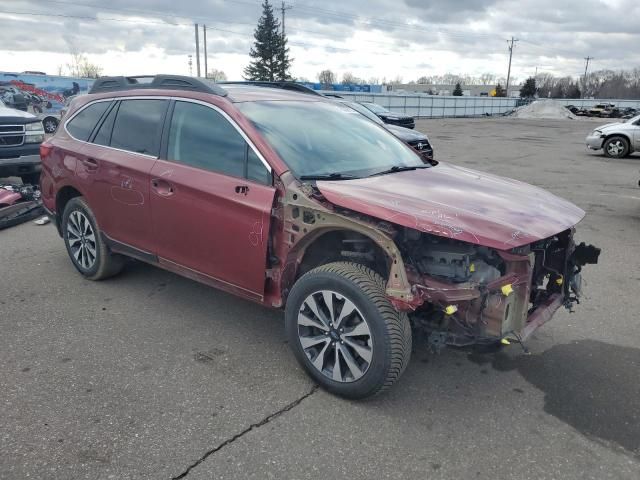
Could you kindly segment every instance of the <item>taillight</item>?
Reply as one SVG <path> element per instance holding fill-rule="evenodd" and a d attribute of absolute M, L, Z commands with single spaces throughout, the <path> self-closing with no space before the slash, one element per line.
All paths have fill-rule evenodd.
<path fill-rule="evenodd" d="M 53 146 L 49 144 L 44 143 L 40 145 L 40 154 L 41 160 L 43 160 L 50 154 L 53 149 Z"/>

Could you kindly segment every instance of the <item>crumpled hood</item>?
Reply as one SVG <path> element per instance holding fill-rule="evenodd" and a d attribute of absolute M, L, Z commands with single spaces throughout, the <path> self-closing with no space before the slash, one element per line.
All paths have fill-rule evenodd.
<path fill-rule="evenodd" d="M 333 181 L 318 181 L 317 186 L 326 199 L 334 204 L 390 222 L 436 235 L 503 250 L 524 245 L 553 235 L 572 227 L 584 217 L 585 212 L 571 203 L 537 187 L 525 183 L 464 168 L 440 163 L 436 167 L 353 180 Z"/>

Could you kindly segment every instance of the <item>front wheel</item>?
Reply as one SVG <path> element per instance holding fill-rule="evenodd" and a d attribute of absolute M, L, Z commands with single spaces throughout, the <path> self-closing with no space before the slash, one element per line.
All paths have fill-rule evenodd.
<path fill-rule="evenodd" d="M 364 398 L 383 392 L 396 382 L 408 364 L 411 351 L 411 328 L 407 315 L 396 311 L 386 296 L 384 280 L 372 270 L 362 265 L 344 262 L 336 262 L 319 267 L 307 273 L 295 283 L 287 300 L 285 315 L 287 336 L 296 358 L 314 380 L 330 392 L 348 398 Z"/>
<path fill-rule="evenodd" d="M 603 145 L 603 149 L 606 156 L 612 158 L 622 158 L 627 156 L 630 152 L 630 148 L 628 140 L 624 137 L 620 136 L 614 136 L 607 139 Z"/>
<path fill-rule="evenodd" d="M 111 253 L 101 236 L 95 217 L 85 200 L 81 197 L 75 197 L 68 202 L 64 209 L 61 224 L 64 242 L 71 260 L 76 268 L 82 275 L 91 280 L 99 280 L 107 278 L 120 272 L 124 264 L 124 257 Z"/>

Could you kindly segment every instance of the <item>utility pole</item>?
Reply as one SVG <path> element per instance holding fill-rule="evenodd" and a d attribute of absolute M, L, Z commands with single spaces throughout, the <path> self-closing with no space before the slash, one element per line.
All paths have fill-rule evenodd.
<path fill-rule="evenodd" d="M 199 30 L 197 22 L 195 25 L 195 32 L 196 54 L 196 61 L 197 73 L 197 77 L 201 77 L 200 63 L 199 42 Z"/>
<path fill-rule="evenodd" d="M 506 96 L 509 96 L 509 90 L 510 76 L 512 59 L 514 44 L 518 41 L 520 40 L 516 39 L 512 36 L 510 41 L 506 41 L 510 44 L 508 48 L 509 50 L 509 62 L 507 78 L 506 83 Z"/>
<path fill-rule="evenodd" d="M 203 25 L 203 36 L 204 58 L 204 74 L 205 78 L 208 78 L 208 69 L 207 48 L 207 30 L 206 25 Z"/>
<path fill-rule="evenodd" d="M 583 80 L 582 95 L 584 99 L 585 93 L 586 88 L 587 76 L 588 68 L 590 60 L 593 60 L 593 57 L 587 56 L 589 57 L 584 57 L 584 58 L 586 62 L 585 66 L 585 70 Z"/>
<path fill-rule="evenodd" d="M 193 72 L 192 65 L 193 65 L 192 58 L 192 54 L 188 55 L 188 59 L 189 73 L 190 76 L 193 76 Z"/>
<path fill-rule="evenodd" d="M 293 6 L 287 5 L 286 5 L 284 1 L 282 1 L 281 8 L 281 14 L 282 34 L 282 38 L 284 42 L 285 36 L 285 14 L 286 10 L 289 10 L 293 8 Z"/>
<path fill-rule="evenodd" d="M 584 76 L 584 80 L 586 81 L 586 80 L 588 69 L 589 64 L 590 60 L 594 60 L 592 59 L 594 58 L 589 56 L 584 58 L 586 60 Z"/>
<path fill-rule="evenodd" d="M 284 0 L 283 0 L 281 4 L 281 22 L 282 30 L 281 34 L 282 42 L 282 58 L 281 79 L 285 81 L 285 67 L 284 63 L 285 55 L 285 48 L 284 44 L 285 40 L 285 14 L 286 10 L 289 10 L 293 8 L 293 6 L 287 5 L 285 4 Z"/>

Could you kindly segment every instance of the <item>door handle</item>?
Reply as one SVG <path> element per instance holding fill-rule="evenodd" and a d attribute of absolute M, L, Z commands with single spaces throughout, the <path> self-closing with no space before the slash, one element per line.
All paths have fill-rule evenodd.
<path fill-rule="evenodd" d="M 174 194 L 174 188 L 172 184 L 162 179 L 156 178 L 151 180 L 151 184 L 153 189 L 158 195 L 165 196 L 169 196 Z"/>
<path fill-rule="evenodd" d="M 242 194 L 247 195 L 249 191 L 249 187 L 245 185 L 240 185 L 235 187 L 235 192 L 238 194 Z"/>
<path fill-rule="evenodd" d="M 91 158 L 86 158 L 82 160 L 82 164 L 86 166 L 88 170 L 97 170 L 98 166 L 98 162 L 95 159 Z"/>

